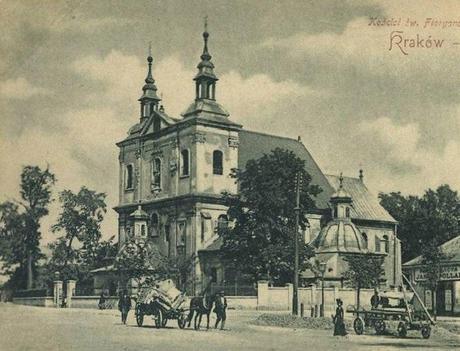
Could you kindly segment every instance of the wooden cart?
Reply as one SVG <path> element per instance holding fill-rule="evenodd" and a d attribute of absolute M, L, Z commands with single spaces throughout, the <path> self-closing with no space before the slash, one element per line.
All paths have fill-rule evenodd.
<path fill-rule="evenodd" d="M 405 337 L 408 330 L 416 330 L 420 331 L 423 338 L 426 339 L 430 337 L 431 331 L 431 326 L 435 324 L 420 298 L 412 286 L 407 278 L 403 276 L 406 281 L 412 290 L 415 298 L 417 298 L 424 311 L 414 312 L 413 306 L 408 298 L 408 295 L 403 287 L 402 292 L 383 293 L 380 296 L 384 303 L 377 308 L 366 309 L 362 308 L 357 309 L 355 308 L 347 309 L 347 312 L 353 313 L 355 317 L 353 324 L 355 332 L 359 335 L 363 334 L 366 328 L 374 328 L 377 334 L 383 334 L 387 328 L 391 328 L 395 327 L 400 337 Z"/>

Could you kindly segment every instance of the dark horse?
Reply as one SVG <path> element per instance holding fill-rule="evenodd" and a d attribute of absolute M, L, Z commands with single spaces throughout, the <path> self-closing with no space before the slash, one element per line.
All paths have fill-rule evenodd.
<path fill-rule="evenodd" d="M 209 329 L 210 314 L 215 300 L 214 295 L 210 295 L 205 293 L 204 296 L 193 297 L 190 302 L 190 311 L 188 317 L 188 327 L 190 327 L 191 322 L 195 313 L 194 325 L 194 329 L 197 330 L 200 328 L 201 321 L 204 314 L 207 318 L 207 329 Z"/>

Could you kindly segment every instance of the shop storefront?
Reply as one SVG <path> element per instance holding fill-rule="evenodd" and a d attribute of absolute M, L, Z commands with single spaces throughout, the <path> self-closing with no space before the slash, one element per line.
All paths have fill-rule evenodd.
<path fill-rule="evenodd" d="M 435 303 L 436 309 L 438 315 L 460 315 L 460 236 L 457 237 L 447 242 L 441 246 L 442 251 L 446 254 L 447 258 L 443 264 L 441 270 L 441 278 L 436 291 L 431 291 L 427 286 L 421 263 L 422 259 L 420 256 L 404 264 L 403 265 L 403 270 L 415 288 L 420 297 L 429 311 L 433 311 Z"/>

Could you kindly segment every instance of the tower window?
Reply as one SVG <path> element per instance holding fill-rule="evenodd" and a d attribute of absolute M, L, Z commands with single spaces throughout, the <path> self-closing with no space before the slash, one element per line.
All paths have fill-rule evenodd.
<path fill-rule="evenodd" d="M 380 238 L 376 236 L 375 239 L 375 250 L 376 252 L 380 252 L 381 250 L 381 242 Z"/>
<path fill-rule="evenodd" d="M 150 220 L 151 224 L 150 225 L 151 229 L 150 227 L 151 236 L 153 237 L 157 237 L 158 236 L 159 226 L 159 221 L 158 216 L 156 213 L 152 213 Z"/>
<path fill-rule="evenodd" d="M 223 173 L 223 155 L 222 151 L 216 150 L 213 153 L 213 174 L 216 175 L 222 175 Z"/>
<path fill-rule="evenodd" d="M 384 235 L 382 240 L 382 244 L 384 248 L 384 252 L 386 253 L 389 253 L 389 239 L 387 235 Z"/>
<path fill-rule="evenodd" d="M 362 233 L 362 235 L 364 243 L 364 248 L 367 249 L 368 247 L 368 237 L 366 233 Z"/>
<path fill-rule="evenodd" d="M 133 165 L 130 164 L 126 166 L 126 170 L 125 187 L 127 189 L 132 189 L 133 187 Z"/>
<path fill-rule="evenodd" d="M 162 164 L 161 159 L 157 158 L 155 158 L 153 162 L 152 169 L 152 189 L 161 189 L 161 168 Z"/>
<path fill-rule="evenodd" d="M 189 150 L 185 150 L 187 149 L 181 151 L 181 176 L 188 176 L 189 174 Z"/>
<path fill-rule="evenodd" d="M 346 218 L 350 218 L 350 208 L 348 207 L 346 207 L 345 214 L 346 214 Z"/>
<path fill-rule="evenodd" d="M 145 224 L 141 224 L 141 237 L 145 237 L 146 235 L 146 228 Z"/>

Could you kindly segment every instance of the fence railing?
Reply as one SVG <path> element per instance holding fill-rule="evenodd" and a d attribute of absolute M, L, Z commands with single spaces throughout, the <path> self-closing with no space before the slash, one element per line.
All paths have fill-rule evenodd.
<path fill-rule="evenodd" d="M 212 284 L 211 287 L 211 293 L 213 294 L 217 293 L 221 291 L 224 291 L 225 295 L 228 296 L 257 296 L 257 289 L 252 285 L 244 285 L 234 284 L 218 285 Z"/>

